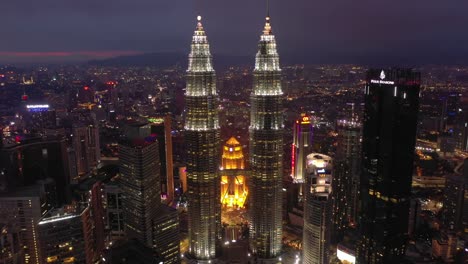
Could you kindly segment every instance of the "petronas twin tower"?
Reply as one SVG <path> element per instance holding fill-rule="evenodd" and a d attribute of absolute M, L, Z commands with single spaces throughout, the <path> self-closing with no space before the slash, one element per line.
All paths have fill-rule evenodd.
<path fill-rule="evenodd" d="M 220 160 L 220 138 L 218 116 L 218 97 L 216 89 L 216 81 L 208 41 L 199 16 L 197 26 L 193 36 L 187 74 L 185 137 L 187 152 L 189 237 L 189 253 L 200 263 L 211 263 L 217 259 L 221 243 L 221 231 L 220 176 L 219 172 Z M 250 221 L 250 247 L 259 264 L 278 257 L 281 250 L 282 228 L 282 210 L 283 116 L 282 95 L 279 61 L 275 38 L 272 33 L 269 16 L 267 16 L 264 30 L 259 42 L 254 71 L 254 86 L 251 96 L 250 147 L 250 166 L 251 166 L 249 211 Z"/>
<path fill-rule="evenodd" d="M 218 118 L 218 98 L 216 88 L 216 80 L 207 38 L 201 22 L 201 17 L 198 17 L 197 27 L 193 36 L 189 58 L 189 64 L 187 72 L 187 84 L 185 97 L 186 103 L 185 138 L 187 154 L 188 197 L 189 233 L 190 253 L 196 258 L 202 260 L 210 260 L 215 258 L 221 241 L 221 215 L 220 194 L 220 177 L 219 173 L 220 155 L 219 149 L 220 137 Z"/>

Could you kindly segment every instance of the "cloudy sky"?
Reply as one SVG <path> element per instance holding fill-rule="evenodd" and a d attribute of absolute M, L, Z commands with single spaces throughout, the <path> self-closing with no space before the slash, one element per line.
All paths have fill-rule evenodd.
<path fill-rule="evenodd" d="M 214 54 L 250 56 L 255 53 L 258 37 L 263 26 L 266 7 L 265 0 L 49 0 L 0 0 L 0 62 L 37 61 L 54 58 L 66 59 L 87 58 L 98 58 L 139 53 L 168 52 L 187 53 L 191 36 L 195 26 L 197 13 L 201 14 Z M 284 59 L 314 63 L 357 62 L 383 63 L 387 62 L 418 63 L 468 63 L 468 1 L 456 0 L 446 1 L 434 0 L 270 0 L 273 30 L 277 37 L 280 53 Z"/>

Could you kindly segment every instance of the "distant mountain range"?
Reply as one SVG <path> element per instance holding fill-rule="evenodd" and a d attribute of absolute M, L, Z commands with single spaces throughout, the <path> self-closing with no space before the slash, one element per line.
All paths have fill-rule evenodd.
<path fill-rule="evenodd" d="M 337 54 L 280 54 L 280 61 L 282 65 L 305 64 L 357 64 L 371 66 L 394 66 L 396 65 L 408 67 L 414 67 L 427 64 L 468 65 L 468 54 L 461 54 L 455 57 L 447 56 L 443 56 L 437 59 L 430 58 L 419 54 L 401 54 L 398 56 L 375 52 L 361 52 L 363 53 L 351 54 L 347 53 Z M 133 66 L 141 67 L 148 66 L 164 68 L 179 65 L 184 68 L 188 65 L 188 54 L 180 53 L 145 53 L 145 54 L 122 56 L 112 58 L 88 61 L 88 65 L 111 66 L 120 66 L 124 67 Z M 255 54 L 248 56 L 243 56 L 220 54 L 213 54 L 214 65 L 215 69 L 225 69 L 231 66 L 254 66 Z"/>
<path fill-rule="evenodd" d="M 127 67 L 131 66 L 142 67 L 146 66 L 159 67 L 168 67 L 176 65 L 180 65 L 182 67 L 187 67 L 188 61 L 188 54 L 176 53 L 145 53 L 145 54 L 122 56 L 106 59 L 89 61 L 87 64 L 95 66 L 118 66 Z M 250 56 L 239 56 L 227 55 L 213 54 L 213 62 L 216 68 L 226 68 L 230 66 L 250 65 L 254 65 L 254 58 Z"/>

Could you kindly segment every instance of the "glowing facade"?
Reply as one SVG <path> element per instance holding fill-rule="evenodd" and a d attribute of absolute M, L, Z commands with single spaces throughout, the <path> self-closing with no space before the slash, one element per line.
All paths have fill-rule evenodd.
<path fill-rule="evenodd" d="M 292 178 L 295 183 L 304 183 L 304 174 L 306 166 L 306 156 L 312 152 L 312 123 L 310 117 L 303 113 L 299 119 L 295 121 L 294 128 L 294 136 L 292 148 L 291 173 Z"/>
<path fill-rule="evenodd" d="M 0 199 L 0 218 L 2 222 L 11 225 L 19 225 L 20 230 L 18 231 L 19 235 L 16 239 L 17 239 L 23 251 L 19 253 L 20 259 L 16 262 L 10 262 L 13 263 L 38 264 L 43 263 L 41 259 L 38 229 L 37 225 L 42 215 L 46 213 L 46 209 L 42 206 L 46 203 L 46 198 L 44 193 L 39 191 L 33 190 L 33 188 L 25 188 L 24 190 L 1 196 Z M 2 251 L 4 250 L 6 245 L 2 245 Z"/>
<path fill-rule="evenodd" d="M 332 176 L 331 172 L 332 168 L 332 161 L 330 157 L 322 154 L 312 153 L 307 156 L 307 166 L 306 181 L 304 195 L 305 200 L 304 207 L 303 247 L 303 264 L 320 264 L 329 263 L 329 252 L 331 233 L 332 221 L 330 221 L 332 214 Z"/>
<path fill-rule="evenodd" d="M 221 206 L 220 202 L 219 149 L 220 138 L 219 134 L 218 113 L 217 109 L 218 103 L 215 74 L 212 64 L 212 60 L 206 35 L 201 22 L 201 17 L 198 17 L 198 23 L 192 41 L 187 74 L 187 86 L 185 96 L 186 103 L 185 140 L 187 152 L 188 202 L 189 234 L 189 253 L 199 260 L 204 260 L 208 261 L 215 258 L 220 244 L 220 234 L 221 220 L 220 216 Z"/>
<path fill-rule="evenodd" d="M 282 103 L 283 95 L 281 84 L 281 70 L 279 66 L 279 58 L 276 47 L 275 36 L 271 33 L 270 16 L 268 16 L 258 47 L 254 72 L 254 84 L 251 96 L 250 135 L 250 155 L 251 177 L 249 181 L 250 192 L 249 197 L 250 235 L 250 248 L 260 261 L 278 257 L 280 253 L 282 244 L 282 190 L 283 168 L 283 107 Z"/>
<path fill-rule="evenodd" d="M 222 163 L 221 192 L 221 204 L 228 207 L 244 207 L 247 197 L 248 191 L 246 183 L 246 177 L 244 171 L 244 157 L 241 144 L 232 136 L 226 143 L 223 148 Z"/>
<path fill-rule="evenodd" d="M 38 225 L 38 230 L 42 259 L 42 263 L 92 263 L 95 256 L 95 248 L 93 248 L 93 233 L 90 207 L 76 210 L 76 212 L 63 212 L 63 210 L 57 209 L 53 210 L 49 214 L 42 218 Z"/>

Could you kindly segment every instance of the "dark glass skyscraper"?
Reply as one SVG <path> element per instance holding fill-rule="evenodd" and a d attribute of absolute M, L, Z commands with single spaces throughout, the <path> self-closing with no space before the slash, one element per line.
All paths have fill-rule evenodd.
<path fill-rule="evenodd" d="M 0 192 L 9 192 L 13 191 L 17 188 L 34 185 L 37 181 L 49 178 L 53 179 L 55 186 L 60 187 L 55 189 L 54 194 L 56 201 L 47 201 L 57 207 L 56 202 L 60 205 L 64 204 L 70 200 L 70 181 L 68 171 L 70 165 L 67 160 L 66 142 L 64 138 L 58 137 L 49 137 L 45 138 L 36 138 L 26 139 L 18 144 L 5 146 L 0 150 Z"/>
<path fill-rule="evenodd" d="M 358 263 L 400 263 L 405 253 L 408 227 L 408 220 L 416 134 L 416 128 L 419 104 L 420 73 L 405 69 L 375 70 L 368 70 L 366 84 L 364 88 L 365 96 L 365 109 L 363 127 L 362 160 L 362 171 L 360 181 L 360 195 L 361 199 L 360 218 L 360 242 L 358 246 Z"/>
<path fill-rule="evenodd" d="M 218 116 L 218 98 L 216 88 L 215 72 L 212 66 L 212 60 L 206 35 L 199 15 L 197 26 L 192 41 L 187 74 L 187 86 L 185 96 L 186 103 L 185 138 L 187 153 L 188 201 L 189 234 L 190 252 L 196 259 L 208 261 L 215 258 L 220 242 L 220 213 L 221 209 L 220 198 L 220 178 L 219 174 L 220 158 L 219 152 L 220 142 Z"/>
<path fill-rule="evenodd" d="M 272 33 L 269 16 L 267 16 L 264 30 L 259 43 L 254 72 L 254 84 L 251 96 L 250 135 L 250 161 L 251 171 L 249 203 L 250 227 L 250 246 L 253 253 L 260 259 L 270 259 L 275 258 L 280 254 L 282 238 L 282 198 L 283 158 L 283 94 L 281 86 L 281 70 L 279 64 L 279 58 L 276 47 L 275 37 Z"/>
<path fill-rule="evenodd" d="M 137 239 L 148 247 L 153 248 L 154 243 L 154 226 L 155 220 L 158 216 L 158 209 L 161 203 L 160 190 L 160 167 L 158 143 L 155 138 L 150 138 L 146 139 L 135 139 L 122 142 L 119 146 L 119 157 L 121 177 L 119 178 L 123 194 L 123 201 L 125 228 L 128 237 Z"/>
<path fill-rule="evenodd" d="M 164 263 L 179 263 L 180 251 L 179 244 L 180 240 L 179 235 L 179 223 L 177 211 L 161 203 L 160 172 L 159 147 L 155 136 L 151 136 L 143 138 L 137 136 L 134 138 L 130 138 L 120 143 L 119 148 L 120 172 L 121 172 L 120 183 L 123 195 L 122 200 L 125 226 L 125 230 L 128 238 L 137 240 L 153 250 L 164 259 Z M 134 128 L 144 134 L 144 124 L 138 128 Z"/>

